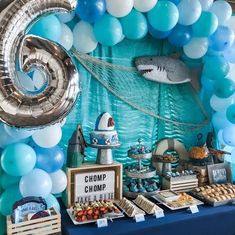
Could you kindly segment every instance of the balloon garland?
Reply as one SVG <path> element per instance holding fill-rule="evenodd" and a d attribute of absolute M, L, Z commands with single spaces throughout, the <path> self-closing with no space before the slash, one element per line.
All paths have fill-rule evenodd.
<path fill-rule="evenodd" d="M 150 0 L 146 1 L 140 0 L 79 0 L 75 12 L 69 13 L 59 13 L 55 16 L 44 16 L 31 28 L 30 32 L 56 42 L 68 51 L 74 46 L 78 52 L 89 53 L 96 49 L 98 43 L 107 46 L 114 46 L 125 38 L 136 40 L 144 37 L 148 33 L 157 39 L 168 39 L 171 44 L 177 47 L 182 47 L 184 54 L 191 59 L 202 59 L 204 64 L 201 79 L 203 89 L 211 94 L 210 105 L 214 112 L 212 119 L 212 123 L 217 133 L 218 141 L 235 148 L 235 101 L 234 97 L 235 86 L 234 82 L 230 76 L 231 64 L 235 62 L 235 52 L 234 33 L 227 24 L 232 14 L 232 10 L 229 4 L 225 1 L 220 0 L 213 2 L 213 0 Z M 54 194 L 60 193 L 65 189 L 67 182 L 65 175 L 61 169 L 64 162 L 64 156 L 58 146 L 62 134 L 60 123 L 40 130 L 32 130 L 18 129 L 0 123 L 0 147 L 4 149 L 1 158 L 1 166 L 5 173 L 1 178 L 1 188 L 5 190 L 0 197 L 0 212 L 4 215 L 10 214 L 12 204 L 23 196 L 40 196 L 45 197 L 49 205 L 59 206 Z M 45 83 L 43 74 L 39 70 L 27 75 L 17 70 L 20 83 L 26 91 L 40 91 Z M 66 24 L 74 18 L 75 13 L 80 19 L 72 31 Z"/>

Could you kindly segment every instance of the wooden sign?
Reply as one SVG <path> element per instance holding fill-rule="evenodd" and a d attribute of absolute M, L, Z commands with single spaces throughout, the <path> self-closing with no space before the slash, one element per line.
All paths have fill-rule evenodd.
<path fill-rule="evenodd" d="M 62 196 L 67 207 L 72 206 L 76 201 L 81 203 L 98 200 L 120 200 L 122 197 L 122 164 L 118 163 L 114 163 L 110 165 L 100 165 L 93 163 L 86 163 L 81 166 L 77 168 L 67 168 L 68 185 L 65 193 L 66 194 Z"/>

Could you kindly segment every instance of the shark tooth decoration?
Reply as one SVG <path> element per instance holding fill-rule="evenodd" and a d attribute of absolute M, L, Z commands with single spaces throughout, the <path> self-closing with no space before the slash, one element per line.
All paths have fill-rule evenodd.
<path fill-rule="evenodd" d="M 179 84 L 191 82 L 190 76 L 190 72 L 189 70 L 183 62 L 178 59 L 170 58 L 172 57 L 162 56 L 156 56 L 154 57 L 148 56 L 144 57 L 137 57 L 134 62 L 137 69 L 142 75 L 142 76 L 148 80 L 149 80 L 161 83 L 170 84 Z"/>

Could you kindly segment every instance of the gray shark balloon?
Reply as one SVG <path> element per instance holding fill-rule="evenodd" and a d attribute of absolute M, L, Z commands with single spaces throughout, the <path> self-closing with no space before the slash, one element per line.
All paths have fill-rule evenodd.
<path fill-rule="evenodd" d="M 150 57 L 139 57 L 135 59 L 135 63 L 137 70 L 141 73 L 143 77 L 149 80 L 161 83 L 170 84 L 178 84 L 187 83 L 191 81 L 190 76 L 190 71 L 182 61 L 170 57 L 162 56 L 158 56 L 154 57 L 148 56 Z"/>

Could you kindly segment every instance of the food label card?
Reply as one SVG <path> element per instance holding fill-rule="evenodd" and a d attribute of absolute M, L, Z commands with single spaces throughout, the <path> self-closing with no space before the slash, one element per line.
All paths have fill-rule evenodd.
<path fill-rule="evenodd" d="M 189 209 L 192 214 L 200 212 L 199 211 L 199 210 L 197 206 L 198 205 L 193 205 L 189 207 Z"/>
<path fill-rule="evenodd" d="M 102 219 L 98 219 L 97 222 L 97 227 L 99 228 L 103 227 L 107 227 L 108 225 L 108 223 L 107 218 L 100 218 Z"/>
<path fill-rule="evenodd" d="M 134 217 L 136 222 L 139 223 L 137 222 L 141 222 L 145 221 L 145 217 L 144 214 L 136 214 L 135 217 Z"/>
<path fill-rule="evenodd" d="M 155 213 L 155 215 L 157 219 L 160 218 L 165 217 L 164 212 L 163 210 L 156 210 Z"/>

